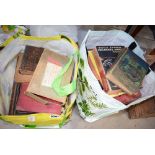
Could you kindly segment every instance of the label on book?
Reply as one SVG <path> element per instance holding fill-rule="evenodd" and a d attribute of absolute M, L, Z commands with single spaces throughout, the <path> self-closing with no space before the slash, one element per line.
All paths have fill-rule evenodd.
<path fill-rule="evenodd" d="M 50 62 L 47 62 L 46 68 L 45 71 L 41 85 L 47 87 L 51 87 L 52 83 L 53 82 L 55 78 L 58 74 L 62 68 L 62 67 L 57 65 Z"/>

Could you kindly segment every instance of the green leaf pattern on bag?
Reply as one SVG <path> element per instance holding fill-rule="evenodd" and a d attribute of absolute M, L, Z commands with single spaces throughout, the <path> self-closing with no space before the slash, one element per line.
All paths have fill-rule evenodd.
<path fill-rule="evenodd" d="M 82 112 L 87 116 L 91 116 L 95 114 L 91 112 L 90 109 L 89 105 L 86 103 L 86 100 L 81 101 L 83 102 L 79 102 L 80 108 L 81 106 Z"/>
<path fill-rule="evenodd" d="M 82 58 L 79 59 L 80 64 L 78 72 L 78 76 L 77 81 L 78 81 L 77 90 L 80 95 L 80 99 L 77 100 L 77 102 L 85 116 L 92 116 L 96 114 L 91 111 L 91 107 L 97 108 L 100 109 L 107 108 L 107 106 L 106 105 L 102 103 L 97 100 L 96 94 L 91 87 L 88 82 L 86 77 L 84 75 L 82 71 L 84 70 L 84 62 Z M 85 96 L 85 97 L 82 96 L 86 95 Z"/>

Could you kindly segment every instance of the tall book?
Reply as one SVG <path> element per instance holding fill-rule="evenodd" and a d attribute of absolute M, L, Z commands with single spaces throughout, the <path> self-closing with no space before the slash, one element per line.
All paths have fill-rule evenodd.
<path fill-rule="evenodd" d="M 32 46 L 28 46 L 28 44 L 25 48 L 25 49 L 23 57 L 21 64 L 21 66 L 19 68 L 19 72 L 22 74 L 28 75 L 32 75 L 36 67 L 43 52 L 44 48 L 36 47 Z"/>
<path fill-rule="evenodd" d="M 109 95 L 113 96 L 117 96 L 123 94 L 125 93 L 117 86 L 106 78 L 106 74 L 109 69 L 111 68 L 114 63 L 114 61 L 119 57 L 117 56 L 121 55 L 121 52 L 124 47 L 122 46 L 97 46 L 95 50 L 94 48 L 94 54 L 93 54 L 97 64 L 101 79 L 102 79 L 102 84 L 104 89 Z"/>
<path fill-rule="evenodd" d="M 45 97 L 59 102 L 64 103 L 66 102 L 67 96 L 60 96 L 54 91 L 52 87 L 52 83 L 55 78 L 59 73 L 64 65 L 69 61 L 69 59 L 68 57 L 57 53 L 49 50 L 45 49 L 42 54 L 40 58 L 39 62 L 35 70 L 26 92 L 27 95 L 30 96 L 35 99 L 37 98 L 38 99 L 38 97 L 36 97 L 36 95 Z M 74 62 L 72 62 L 68 69 L 64 74 L 62 78 L 61 85 L 62 86 L 64 86 L 70 83 L 71 80 L 74 67 Z"/>
<path fill-rule="evenodd" d="M 121 50 L 123 51 L 123 53 L 118 59 L 116 62 L 108 72 L 107 71 L 106 77 L 127 93 L 131 95 L 132 95 L 139 91 L 139 90 L 142 86 L 142 82 L 146 74 L 148 73 L 149 69 L 149 65 L 142 59 L 132 51 L 131 50 L 126 48 L 126 49 Z"/>

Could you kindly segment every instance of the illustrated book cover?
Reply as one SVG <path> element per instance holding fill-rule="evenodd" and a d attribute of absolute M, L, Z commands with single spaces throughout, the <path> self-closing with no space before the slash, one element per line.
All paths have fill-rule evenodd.
<path fill-rule="evenodd" d="M 131 95 L 139 91 L 139 90 L 142 86 L 142 82 L 146 74 L 148 73 L 149 69 L 149 65 L 142 59 L 132 51 L 131 50 L 126 48 L 127 49 L 123 49 L 123 53 L 118 59 L 116 62 L 108 72 L 107 71 L 106 77 L 115 84 L 122 89 L 122 90 Z"/>

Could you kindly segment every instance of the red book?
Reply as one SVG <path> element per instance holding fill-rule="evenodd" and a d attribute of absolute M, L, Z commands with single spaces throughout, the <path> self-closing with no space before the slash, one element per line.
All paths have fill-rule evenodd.
<path fill-rule="evenodd" d="M 60 115 L 61 113 L 62 108 L 60 102 L 59 102 L 52 100 L 48 99 L 48 104 L 44 104 L 35 100 L 28 96 L 27 96 L 24 94 L 27 88 L 29 83 L 22 83 L 20 88 L 20 92 L 18 101 L 16 106 L 16 110 L 22 111 L 43 113 L 49 113 L 56 114 Z"/>
<path fill-rule="evenodd" d="M 126 105 L 130 103 L 131 102 L 132 102 L 141 97 L 141 94 L 139 90 L 138 92 L 133 95 L 125 94 L 118 96 L 114 97 L 115 99 L 125 104 Z"/>

